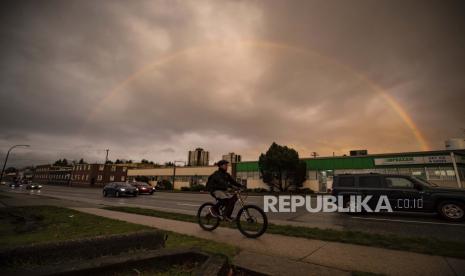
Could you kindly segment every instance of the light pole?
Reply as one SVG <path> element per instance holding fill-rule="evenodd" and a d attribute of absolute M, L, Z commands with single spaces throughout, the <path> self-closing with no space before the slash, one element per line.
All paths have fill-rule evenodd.
<path fill-rule="evenodd" d="M 0 176 L 0 184 L 3 178 L 4 171 L 8 160 L 9 155 L 11 150 L 17 147 L 30 147 L 30 145 L 15 145 L 11 147 L 7 152 L 7 153 L 3 166 Z"/>
<path fill-rule="evenodd" d="M 175 185 L 176 169 L 176 162 L 179 162 L 184 164 L 185 166 L 186 164 L 186 162 L 184 161 L 173 161 L 173 166 L 174 164 L 173 170 L 173 174 L 172 189 L 174 190 Z"/>

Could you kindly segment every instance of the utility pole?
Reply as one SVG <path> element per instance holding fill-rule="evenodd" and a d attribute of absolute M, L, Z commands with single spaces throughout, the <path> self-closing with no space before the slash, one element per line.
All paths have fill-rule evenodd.
<path fill-rule="evenodd" d="M 173 176 L 172 187 L 174 191 L 175 182 L 176 172 L 176 162 L 180 162 L 184 164 L 184 166 L 186 166 L 186 162 L 182 161 L 173 161 Z"/>
<path fill-rule="evenodd" d="M 106 151 L 105 164 L 107 163 L 108 159 L 109 149 L 104 150 Z"/>
<path fill-rule="evenodd" d="M 11 147 L 7 152 L 5 160 L 3 166 L 2 170 L 0 174 L 0 183 L 1 183 L 5 169 L 8 159 L 9 155 L 11 150 L 17 147 L 30 147 L 30 145 L 15 145 Z"/>
<path fill-rule="evenodd" d="M 314 159 L 315 158 L 320 155 L 316 152 L 312 152 L 311 155 L 311 157 L 312 155 Z"/>

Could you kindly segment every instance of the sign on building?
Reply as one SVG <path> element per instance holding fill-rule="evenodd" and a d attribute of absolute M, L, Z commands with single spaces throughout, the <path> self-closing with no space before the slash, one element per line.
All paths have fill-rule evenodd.
<path fill-rule="evenodd" d="M 447 155 L 440 156 L 403 156 L 397 157 L 379 158 L 375 158 L 374 162 L 376 166 L 387 165 L 403 165 L 426 164 L 443 164 L 452 162 L 451 157 Z"/>

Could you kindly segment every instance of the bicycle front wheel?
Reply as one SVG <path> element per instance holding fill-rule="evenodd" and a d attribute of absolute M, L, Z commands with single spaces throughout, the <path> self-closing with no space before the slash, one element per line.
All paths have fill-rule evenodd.
<path fill-rule="evenodd" d="M 253 205 L 246 205 L 239 210 L 236 221 L 239 231 L 245 236 L 249 238 L 256 238 L 262 235 L 266 231 L 268 224 L 267 216 L 261 208 L 257 206 Z"/>
<path fill-rule="evenodd" d="M 210 210 L 215 204 L 213 203 L 204 203 L 198 210 L 197 216 L 198 222 L 202 229 L 209 231 L 212 231 L 218 227 L 221 220 L 217 217 L 212 216 Z"/>

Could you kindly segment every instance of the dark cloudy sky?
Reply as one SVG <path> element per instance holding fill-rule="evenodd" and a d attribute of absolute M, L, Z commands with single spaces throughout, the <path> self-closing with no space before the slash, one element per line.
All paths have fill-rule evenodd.
<path fill-rule="evenodd" d="M 16 150 L 11 159 L 12 164 L 37 164 L 60 158 L 77 159 L 82 157 L 91 162 L 104 160 L 104 149 L 110 148 L 110 159 L 121 158 L 139 160 L 144 158 L 156 161 L 186 160 L 188 150 L 200 146 L 210 151 L 213 160 L 218 160 L 221 154 L 232 151 L 242 154 L 245 160 L 255 160 L 273 141 L 295 147 L 303 157 L 315 151 L 321 155 L 344 154 L 351 149 L 367 149 L 373 153 L 424 149 L 417 136 L 423 134 L 430 149 L 442 149 L 446 138 L 464 136 L 465 118 L 465 11 L 463 1 L 344 1 L 128 1 L 20 1 L 2 2 L 0 29 L 0 148 L 2 157 L 9 145 L 20 143 L 32 144 L 29 150 Z M 416 135 L 402 117 L 385 99 L 386 94 L 401 106 L 421 133 Z"/>

